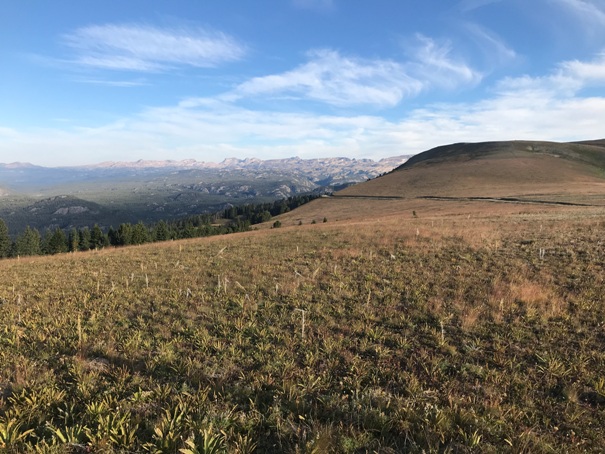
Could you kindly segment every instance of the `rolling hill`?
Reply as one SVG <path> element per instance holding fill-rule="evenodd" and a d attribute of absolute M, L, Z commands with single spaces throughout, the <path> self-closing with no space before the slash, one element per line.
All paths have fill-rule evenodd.
<path fill-rule="evenodd" d="M 605 139 L 581 142 L 563 143 L 532 141 L 514 141 L 452 144 L 435 148 L 414 156 L 390 173 L 337 192 L 332 198 L 319 200 L 297 212 L 285 216 L 285 222 L 307 222 L 327 216 L 337 219 L 351 219 L 422 210 L 436 213 L 456 211 L 470 214 L 477 210 L 509 210 L 547 209 L 550 205 L 605 207 Z M 494 207 L 494 202 L 506 203 L 508 207 Z"/>
<path fill-rule="evenodd" d="M 510 141 L 506 142 L 462 143 L 438 147 L 415 156 L 389 174 L 362 185 L 357 185 L 343 191 L 338 195 L 358 195 L 413 197 L 504 197 L 553 201 L 567 201 L 605 203 L 605 149 L 600 141 L 585 143 L 566 143 Z"/>

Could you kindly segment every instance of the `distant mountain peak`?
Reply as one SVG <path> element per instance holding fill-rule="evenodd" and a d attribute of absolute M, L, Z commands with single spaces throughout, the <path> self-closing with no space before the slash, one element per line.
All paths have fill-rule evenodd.
<path fill-rule="evenodd" d="M 314 158 L 305 159 L 295 156 L 287 158 L 263 160 L 255 157 L 239 158 L 234 157 L 226 158 L 220 162 L 206 162 L 193 159 L 179 160 L 148 160 L 140 159 L 136 161 L 122 161 L 118 162 L 108 161 L 93 165 L 80 167 L 99 169 L 152 169 L 173 168 L 181 170 L 190 169 L 218 169 L 227 170 L 231 169 L 278 168 L 286 168 L 290 166 L 306 165 L 333 166 L 339 167 L 349 165 L 357 165 L 361 164 L 371 167 L 385 167 L 384 171 L 388 171 L 387 166 L 392 168 L 405 162 L 408 156 L 399 156 L 384 158 L 378 161 L 365 158 L 361 159 L 342 157 Z"/>
<path fill-rule="evenodd" d="M 5 169 L 28 169 L 41 167 L 27 162 L 13 162 L 11 163 L 0 163 L 0 167 L 4 168 Z"/>
<path fill-rule="evenodd" d="M 22 200 L 18 205 L 0 204 L 0 217 L 11 220 L 11 230 L 17 231 L 29 225 L 40 229 L 98 224 L 105 228 L 125 222 L 168 220 L 223 210 L 226 203 L 238 205 L 269 199 L 278 199 L 300 194 L 332 192 L 348 185 L 367 181 L 387 172 L 404 162 L 407 157 L 401 156 L 379 161 L 341 157 L 306 159 L 296 156 L 283 159 L 262 160 L 254 157 L 225 159 L 221 162 L 201 162 L 194 159 L 180 160 L 149 160 L 141 159 L 131 162 L 104 162 L 96 165 L 49 168 L 15 163 L 10 168 L 0 165 L 0 195 L 6 192 L 20 196 Z"/>
<path fill-rule="evenodd" d="M 202 166 L 204 162 L 199 162 L 194 159 L 189 159 L 180 161 L 170 160 L 148 160 L 140 159 L 136 161 L 105 161 L 97 164 L 82 166 L 78 167 L 95 168 L 109 168 L 113 169 L 126 168 L 134 168 L 138 169 L 145 168 L 194 168 Z"/>

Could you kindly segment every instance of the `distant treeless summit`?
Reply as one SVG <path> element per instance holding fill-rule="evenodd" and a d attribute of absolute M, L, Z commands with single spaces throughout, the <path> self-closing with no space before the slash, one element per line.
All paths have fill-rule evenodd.
<path fill-rule="evenodd" d="M 605 140 L 565 143 L 534 141 L 512 141 L 473 143 L 459 143 L 437 147 L 414 156 L 405 163 L 386 175 L 341 191 L 337 196 L 417 198 L 431 197 L 450 198 L 502 198 L 551 202 L 605 205 Z"/>

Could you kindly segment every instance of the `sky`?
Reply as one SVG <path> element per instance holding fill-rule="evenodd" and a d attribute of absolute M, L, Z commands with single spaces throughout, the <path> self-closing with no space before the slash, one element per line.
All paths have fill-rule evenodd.
<path fill-rule="evenodd" d="M 416 153 L 448 143 L 515 139 L 566 141 L 605 138 L 605 0 L 207 0 L 107 0 L 91 2 L 79 0 L 3 0 L 0 9 L 0 163 L 25 162 L 48 166 L 69 166 L 111 161 L 189 159 L 216 163 L 226 158 L 346 157 L 375 159 Z"/>

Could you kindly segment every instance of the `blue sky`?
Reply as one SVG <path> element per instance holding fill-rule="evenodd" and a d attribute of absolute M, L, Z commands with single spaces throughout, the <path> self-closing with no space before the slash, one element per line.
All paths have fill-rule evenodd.
<path fill-rule="evenodd" d="M 3 0 L 0 11 L 0 163 L 17 161 L 54 166 L 116 161 L 187 159 L 217 162 L 227 157 L 260 158 L 345 156 L 372 159 L 419 152 L 449 142 L 521 139 L 566 141 L 605 138 L 605 0 L 374 0 L 257 0 L 253 1 L 143 0 L 85 2 L 80 0 Z"/>

